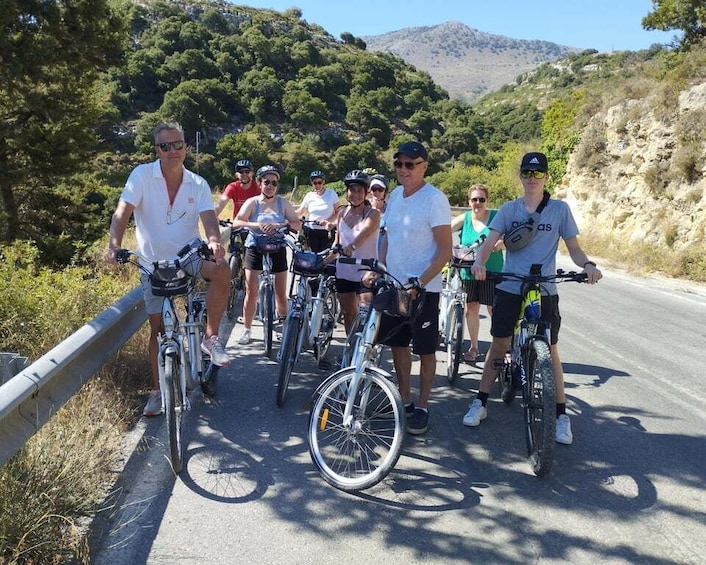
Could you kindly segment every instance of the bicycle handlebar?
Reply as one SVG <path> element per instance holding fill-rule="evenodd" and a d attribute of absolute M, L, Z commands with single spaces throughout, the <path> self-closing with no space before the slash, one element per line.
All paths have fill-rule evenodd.
<path fill-rule="evenodd" d="M 344 264 L 358 265 L 367 267 L 371 270 L 384 275 L 388 274 L 385 264 L 380 261 L 376 259 L 372 258 L 363 259 L 359 258 L 342 256 L 338 258 L 338 261 Z"/>
<path fill-rule="evenodd" d="M 587 273 L 572 271 L 567 272 L 562 269 L 557 269 L 556 274 L 545 275 L 537 274 L 528 274 L 524 275 L 508 272 L 500 272 L 486 271 L 486 278 L 500 282 L 506 280 L 513 280 L 530 283 L 557 282 L 577 282 L 581 283 L 587 281 L 588 277 Z"/>
<path fill-rule="evenodd" d="M 167 267 L 172 266 L 179 267 L 186 261 L 195 254 L 199 255 L 202 259 L 209 260 L 213 254 L 212 250 L 208 246 L 204 241 L 199 239 L 191 242 L 187 244 L 177 252 L 177 256 L 171 259 L 155 261 L 150 261 L 139 252 L 127 249 L 120 249 L 116 251 L 116 261 L 120 264 L 125 264 L 131 262 L 130 257 L 135 257 L 146 263 L 152 264 L 155 267 Z"/>

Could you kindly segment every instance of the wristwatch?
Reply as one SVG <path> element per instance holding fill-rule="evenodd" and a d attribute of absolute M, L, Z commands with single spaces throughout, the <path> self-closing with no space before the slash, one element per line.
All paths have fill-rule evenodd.
<path fill-rule="evenodd" d="M 594 262 L 589 260 L 583 264 L 583 265 L 584 270 L 587 265 L 592 265 L 593 267 L 597 267 L 596 263 Z"/>
<path fill-rule="evenodd" d="M 357 248 L 357 245 L 356 247 L 355 243 L 351 243 L 350 245 L 353 251 L 354 249 L 354 252 Z"/>

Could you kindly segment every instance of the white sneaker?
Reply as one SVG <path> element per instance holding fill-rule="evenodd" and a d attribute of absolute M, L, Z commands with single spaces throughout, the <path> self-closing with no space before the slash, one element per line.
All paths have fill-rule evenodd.
<path fill-rule="evenodd" d="M 561 444 L 568 445 L 573 444 L 573 436 L 572 434 L 569 416 L 565 414 L 561 414 L 556 421 L 556 442 Z"/>
<path fill-rule="evenodd" d="M 162 414 L 163 410 L 161 392 L 158 390 L 151 391 L 147 402 L 143 410 L 143 416 L 156 416 Z"/>
<path fill-rule="evenodd" d="M 484 420 L 487 416 L 487 409 L 482 403 L 480 399 L 475 399 L 471 403 L 467 412 L 463 418 L 463 425 L 473 427 L 478 426 L 482 420 Z"/>
<path fill-rule="evenodd" d="M 242 345 L 246 345 L 250 343 L 251 337 L 251 330 L 249 329 L 244 329 L 238 339 L 238 344 Z"/>
<path fill-rule="evenodd" d="M 219 338 L 215 335 L 203 339 L 201 346 L 202 351 L 210 356 L 212 364 L 219 366 L 226 366 L 230 363 L 230 358 Z"/>

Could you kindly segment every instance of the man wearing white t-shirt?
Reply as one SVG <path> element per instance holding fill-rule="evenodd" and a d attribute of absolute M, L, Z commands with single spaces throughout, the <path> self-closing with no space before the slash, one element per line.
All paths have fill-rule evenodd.
<path fill-rule="evenodd" d="M 382 247 L 381 258 L 391 274 L 402 281 L 414 278 L 425 291 L 421 312 L 411 324 L 399 324 L 399 319 L 384 316 L 379 334 L 381 343 L 391 347 L 400 392 L 405 405 L 408 432 L 417 435 L 426 433 L 429 420 L 428 403 L 436 372 L 436 350 L 438 339 L 439 298 L 442 287 L 441 271 L 450 259 L 452 250 L 451 213 L 448 199 L 440 190 L 425 181 L 424 176 L 428 167 L 428 155 L 424 146 L 417 142 L 408 142 L 401 145 L 394 156 L 394 166 L 399 186 L 391 192 L 385 213 L 387 236 Z M 411 401 L 411 360 L 410 341 L 413 345 L 412 351 L 420 357 L 420 385 L 417 406 Z M 413 298 L 417 291 L 412 290 Z"/>
<path fill-rule="evenodd" d="M 157 126 L 153 133 L 158 161 L 137 166 L 130 174 L 111 221 L 109 246 L 105 256 L 108 262 L 115 263 L 130 216 L 134 214 L 139 252 L 151 262 L 172 259 L 187 242 L 199 237 L 198 220 L 202 222 L 215 261 L 202 261 L 200 275 L 209 282 L 206 298 L 206 306 L 209 314 L 202 349 L 210 355 L 213 363 L 221 366 L 229 364 L 229 357 L 218 337 L 219 324 L 226 305 L 230 281 L 230 269 L 224 259 L 225 251 L 220 242 L 220 232 L 209 185 L 203 178 L 188 170 L 183 165 L 186 155 L 186 144 L 181 126 L 175 123 L 164 123 Z M 162 298 L 153 296 L 147 275 L 142 280 L 146 308 L 150 325 L 149 357 L 154 387 L 142 414 L 154 417 L 162 412 L 158 367 L 158 335 L 162 329 Z"/>

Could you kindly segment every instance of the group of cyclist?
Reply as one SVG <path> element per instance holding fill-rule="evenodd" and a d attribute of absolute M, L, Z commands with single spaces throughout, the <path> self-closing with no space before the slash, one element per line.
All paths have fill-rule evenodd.
<path fill-rule="evenodd" d="M 346 256 L 381 259 L 395 278 L 408 282 L 416 316 L 401 326 L 398 319 L 383 316 L 379 341 L 390 347 L 410 434 L 425 434 L 429 424 L 428 405 L 435 378 L 439 298 L 442 287 L 442 271 L 452 256 L 452 230 L 461 229 L 461 244 L 469 244 L 486 235 L 470 274 L 464 275 L 468 297 L 467 321 L 471 341 L 465 359 L 473 363 L 478 356 L 478 309 L 484 303 L 491 315 L 492 344 L 486 356 L 480 388 L 463 419 L 464 426 L 477 426 L 487 415 L 487 398 L 507 348 L 519 310 L 519 288 L 507 281 L 496 288 L 486 280 L 486 267 L 493 271 L 503 269 L 503 238 L 534 217 L 533 235 L 522 249 L 506 249 L 505 270 L 527 273 L 531 264 L 541 263 L 544 274 L 553 273 L 559 240 L 563 238 L 573 262 L 586 271 L 588 283 L 596 283 L 603 275 L 581 249 L 577 239 L 578 229 L 567 204 L 547 197 L 544 188 L 549 178 L 548 163 L 543 153 L 528 153 L 522 159 L 519 174 L 524 196 L 503 205 L 497 212 L 487 210 L 488 188 L 477 184 L 469 190 L 470 212 L 452 220 L 448 197 L 424 179 L 429 165 L 427 149 L 419 142 L 404 142 L 395 153 L 393 164 L 399 185 L 389 195 L 386 177 L 364 170 L 353 170 L 344 177 L 347 204 L 341 207 L 337 193 L 327 188 L 325 175 L 320 169 L 310 172 L 311 189 L 296 209 L 289 200 L 277 194 L 281 173 L 272 165 L 261 166 L 253 175 L 252 163 L 246 159 L 236 162 L 237 180 L 227 186 L 215 207 L 207 181 L 184 167 L 186 144 L 182 127 L 175 123 L 162 123 L 153 132 L 158 160 L 137 167 L 130 175 L 113 216 L 106 259 L 114 262 L 130 217 L 134 214 L 139 251 L 151 261 L 173 257 L 186 241 L 198 235 L 198 220 L 202 222 L 215 261 L 200 264 L 200 274 L 210 282 L 207 298 L 208 326 L 202 347 L 216 365 L 228 365 L 229 357 L 218 335 L 218 325 L 226 303 L 230 271 L 224 259 L 217 218 L 229 201 L 233 201 L 233 230 L 247 229 L 244 246 L 245 290 L 242 331 L 237 343 L 249 344 L 257 303 L 258 276 L 262 270 L 262 254 L 254 245 L 253 233 L 271 234 L 283 226 L 302 231 L 301 215 L 306 215 L 305 229 L 310 248 L 318 252 L 337 244 L 340 253 Z M 557 385 L 557 442 L 572 443 L 570 423 L 566 414 L 562 371 L 557 346 L 560 318 L 555 285 L 548 285 L 549 294 L 542 308 L 551 322 L 551 354 Z M 368 289 L 356 265 L 336 264 L 336 286 L 347 330 L 355 317 L 360 297 Z M 154 387 L 143 414 L 160 414 L 156 349 L 157 336 L 161 329 L 159 301 L 150 295 L 150 285 L 142 281 L 151 330 L 149 347 Z M 283 320 L 287 312 L 287 258 L 285 248 L 272 255 L 277 315 Z M 419 396 L 413 402 L 411 384 L 412 352 L 420 358 Z"/>

